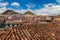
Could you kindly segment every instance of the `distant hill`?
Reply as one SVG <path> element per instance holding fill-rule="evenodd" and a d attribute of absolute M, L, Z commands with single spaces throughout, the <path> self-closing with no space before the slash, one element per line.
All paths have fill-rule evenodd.
<path fill-rule="evenodd" d="M 28 11 L 23 14 L 24 15 L 36 15 L 30 11 Z"/>
<path fill-rule="evenodd" d="M 7 15 L 18 14 L 20 13 L 15 12 L 12 10 L 8 10 L 0 14 Z"/>

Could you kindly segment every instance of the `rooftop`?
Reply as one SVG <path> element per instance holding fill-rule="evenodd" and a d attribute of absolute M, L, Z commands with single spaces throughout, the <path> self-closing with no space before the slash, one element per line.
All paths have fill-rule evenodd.
<path fill-rule="evenodd" d="M 6 39 L 7 40 L 11 39 L 9 40 L 13 39 L 11 40 L 21 40 L 19 39 L 24 40 L 40 40 L 38 39 L 42 40 L 46 40 L 44 39 L 49 40 L 60 40 L 60 30 L 59 32 L 60 28 L 59 26 L 60 26 L 60 25 L 56 24 L 57 23 L 50 23 L 50 24 L 49 26 L 49 22 L 48 24 L 44 24 L 38 25 L 40 24 L 35 25 L 31 24 L 33 25 L 29 25 L 17 27 L 9 27 L 1 31 L 0 32 L 0 39 L 5 40 Z M 54 24 L 56 25 L 53 25 Z"/>

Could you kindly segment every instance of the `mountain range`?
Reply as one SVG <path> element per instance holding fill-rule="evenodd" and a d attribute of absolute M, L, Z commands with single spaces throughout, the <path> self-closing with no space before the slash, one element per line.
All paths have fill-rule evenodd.
<path fill-rule="evenodd" d="M 18 13 L 12 10 L 7 10 L 4 12 L 0 14 L 5 15 L 11 15 L 16 14 L 20 14 L 22 13 Z M 28 11 L 23 14 L 21 15 L 27 15 L 25 14 L 32 15 L 36 15 L 30 11 Z"/>

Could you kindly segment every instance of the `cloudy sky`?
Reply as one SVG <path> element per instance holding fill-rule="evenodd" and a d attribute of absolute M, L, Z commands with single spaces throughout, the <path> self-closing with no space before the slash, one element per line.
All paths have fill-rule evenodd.
<path fill-rule="evenodd" d="M 29 10 L 30 11 L 36 14 L 41 15 L 59 15 L 60 13 L 60 0 L 0 0 L 0 13 L 1 13 L 9 9 L 12 10 L 17 11 L 15 12 L 23 13 Z"/>

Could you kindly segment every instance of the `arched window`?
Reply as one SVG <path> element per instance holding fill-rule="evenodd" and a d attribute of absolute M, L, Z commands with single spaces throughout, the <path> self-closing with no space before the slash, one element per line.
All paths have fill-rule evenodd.
<path fill-rule="evenodd" d="M 8 24 L 8 28 L 10 25 L 11 24 Z"/>
<path fill-rule="evenodd" d="M 17 26 L 19 25 L 18 23 Z"/>
<path fill-rule="evenodd" d="M 13 27 L 15 24 L 12 24 Z"/>
<path fill-rule="evenodd" d="M 23 23 L 19 24 L 22 25 L 22 24 Z"/>

